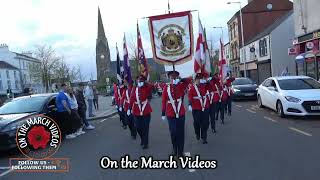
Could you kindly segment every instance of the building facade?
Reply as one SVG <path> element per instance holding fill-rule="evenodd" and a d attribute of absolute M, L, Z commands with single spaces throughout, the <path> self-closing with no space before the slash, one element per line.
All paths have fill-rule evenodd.
<path fill-rule="evenodd" d="M 276 21 L 255 37 L 246 44 L 241 50 L 241 56 L 240 63 L 244 63 L 246 59 L 247 72 L 247 76 L 256 82 L 259 83 L 263 82 L 267 78 L 274 76 L 279 76 L 284 74 L 288 74 L 295 75 L 295 64 L 294 57 L 288 55 L 287 49 L 291 46 L 294 35 L 294 31 L 293 27 L 294 25 L 293 14 L 292 10 L 285 15 Z"/>
<path fill-rule="evenodd" d="M 281 17 L 286 14 L 293 9 L 293 3 L 288 0 L 249 0 L 247 5 L 242 8 L 243 34 L 244 44 L 247 44 L 250 40 L 263 31 Z M 255 67 L 247 67 L 245 68 L 243 63 L 239 63 L 240 61 L 240 49 L 242 46 L 241 29 L 240 14 L 240 10 L 228 21 L 229 41 L 230 41 L 231 57 L 230 62 L 232 71 L 240 76 L 244 76 L 244 69 L 249 69 Z"/>
<path fill-rule="evenodd" d="M 97 79 L 98 83 L 106 83 L 106 78 L 110 75 L 111 71 L 110 69 L 111 65 L 110 52 L 107 39 L 105 35 L 104 27 L 103 24 L 101 16 L 100 10 L 98 7 L 98 31 L 96 43 L 96 61 L 97 75 Z"/>
<path fill-rule="evenodd" d="M 320 52 L 319 54 L 320 46 L 320 20 L 319 16 L 320 4 L 319 0 L 294 0 L 294 18 L 295 26 L 294 24 L 295 34 L 295 39 L 293 42 L 296 54 L 297 55 L 296 60 L 296 75 L 305 75 L 309 76 L 318 80 L 320 79 Z"/>
<path fill-rule="evenodd" d="M 0 70 L 2 71 L 1 76 L 2 86 L 5 91 L 5 95 L 7 89 L 10 88 L 12 89 L 13 93 L 22 93 L 25 88 L 29 88 L 38 93 L 43 92 L 43 86 L 41 82 L 38 82 L 32 78 L 29 67 L 42 63 L 39 59 L 32 57 L 32 53 L 28 52 L 18 53 L 10 51 L 8 46 L 5 44 L 0 44 L 0 62 L 7 64 L 8 65 L 2 65 L 3 68 Z M 4 91 L 0 91 L 0 95 L 4 95 Z M 7 70 L 9 72 L 8 76 Z"/>

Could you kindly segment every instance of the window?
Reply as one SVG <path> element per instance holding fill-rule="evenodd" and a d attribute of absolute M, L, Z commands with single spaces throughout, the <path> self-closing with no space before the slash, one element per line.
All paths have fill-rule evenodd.
<path fill-rule="evenodd" d="M 19 81 L 17 80 L 15 80 L 15 89 L 19 89 Z"/>
<path fill-rule="evenodd" d="M 9 80 L 7 80 L 7 83 L 8 89 L 11 89 L 11 81 Z"/>
<path fill-rule="evenodd" d="M 27 81 L 27 77 L 25 73 L 23 77 L 24 79 L 23 80 L 25 84 Z"/>
<path fill-rule="evenodd" d="M 320 83 L 314 80 L 315 79 L 308 78 L 304 78 L 306 79 L 292 79 L 280 80 L 278 81 L 279 83 L 280 88 L 284 90 L 294 90 L 311 89 L 320 89 Z"/>
<path fill-rule="evenodd" d="M 6 71 L 7 79 L 10 79 L 9 71 L 7 69 Z"/>
<path fill-rule="evenodd" d="M 271 85 L 271 81 L 272 80 L 268 79 L 266 80 L 261 84 L 266 87 L 270 87 Z"/>
<path fill-rule="evenodd" d="M 263 57 L 268 55 L 268 54 L 267 39 L 265 38 L 259 41 L 259 49 L 260 57 Z"/>
<path fill-rule="evenodd" d="M 2 92 L 3 89 L 2 80 L 0 78 L 0 89 Z"/>
<path fill-rule="evenodd" d="M 17 73 L 18 72 L 14 71 L 14 79 L 17 79 Z"/>

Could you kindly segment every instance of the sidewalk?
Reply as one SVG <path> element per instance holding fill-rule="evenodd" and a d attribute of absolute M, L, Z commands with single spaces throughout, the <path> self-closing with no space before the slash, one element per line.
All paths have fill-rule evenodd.
<path fill-rule="evenodd" d="M 88 110 L 87 113 L 87 118 L 89 121 L 93 120 L 104 119 L 102 118 L 107 118 L 116 114 L 117 112 L 115 106 L 111 106 L 112 104 L 112 96 L 103 96 L 99 95 L 98 104 L 99 102 L 99 110 L 96 110 L 93 105 L 93 115 L 94 113 L 95 117 L 89 117 L 88 114 Z"/>

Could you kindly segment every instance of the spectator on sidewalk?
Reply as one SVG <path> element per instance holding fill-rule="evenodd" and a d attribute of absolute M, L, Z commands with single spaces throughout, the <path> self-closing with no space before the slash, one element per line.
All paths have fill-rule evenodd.
<path fill-rule="evenodd" d="M 81 118 L 78 113 L 78 104 L 76 98 L 74 94 L 73 89 L 70 85 L 68 88 L 68 92 L 66 93 L 65 93 L 70 103 L 71 108 L 72 124 L 72 130 L 74 135 L 77 136 L 81 135 L 85 133 L 82 129 L 83 126 Z"/>
<path fill-rule="evenodd" d="M 56 98 L 56 102 L 57 112 L 58 117 L 57 122 L 61 130 L 62 136 L 66 138 L 66 139 L 70 139 L 75 138 L 75 136 L 72 131 L 72 127 L 71 125 L 72 121 L 71 114 L 71 106 L 69 101 L 66 95 L 65 94 L 67 91 L 67 85 L 63 83 L 61 85 L 61 89 L 59 93 Z"/>
<path fill-rule="evenodd" d="M 99 93 L 96 87 L 97 86 L 93 86 L 93 95 L 94 97 L 93 102 L 95 109 L 95 110 L 99 110 L 99 108 L 98 97 Z"/>
<path fill-rule="evenodd" d="M 89 81 L 88 85 L 85 90 L 85 98 L 86 98 L 88 103 L 88 107 L 89 117 L 94 117 L 93 113 L 92 112 L 93 108 L 92 110 L 94 96 L 93 94 L 92 83 L 90 82 Z"/>
<path fill-rule="evenodd" d="M 78 113 L 82 120 L 85 126 L 85 129 L 90 130 L 94 129 L 95 127 L 89 124 L 87 120 L 86 115 L 87 106 L 85 101 L 84 92 L 84 84 L 81 83 L 79 87 L 78 89 L 77 87 L 76 93 L 75 95 L 77 100 L 78 106 Z"/>

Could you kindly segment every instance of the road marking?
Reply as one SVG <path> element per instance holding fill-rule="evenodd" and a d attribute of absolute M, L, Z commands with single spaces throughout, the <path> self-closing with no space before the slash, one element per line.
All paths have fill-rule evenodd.
<path fill-rule="evenodd" d="M 101 123 L 107 120 L 108 119 L 102 119 L 104 120 L 100 120 L 100 124 Z"/>
<path fill-rule="evenodd" d="M 290 129 L 297 132 L 307 136 L 310 136 L 311 138 L 312 134 L 310 134 L 304 131 L 297 129 L 293 127 L 289 127 L 289 129 Z"/>
<path fill-rule="evenodd" d="M 10 167 L 0 167 L 0 170 L 5 170 L 10 169 Z"/>
<path fill-rule="evenodd" d="M 276 122 L 277 124 L 278 121 L 266 116 L 264 116 L 264 118 L 273 122 Z"/>
<path fill-rule="evenodd" d="M 243 106 L 239 105 L 234 105 L 241 108 Z"/>
<path fill-rule="evenodd" d="M 8 174 L 14 170 L 12 169 L 10 169 L 0 174 L 0 177 L 2 177 Z"/>
<path fill-rule="evenodd" d="M 245 109 L 248 111 L 252 113 L 256 113 L 256 112 L 249 109 Z"/>
<path fill-rule="evenodd" d="M 189 152 L 185 152 L 185 156 L 191 157 L 191 153 Z M 197 171 L 194 169 L 189 169 L 187 170 L 191 173 Z"/>

